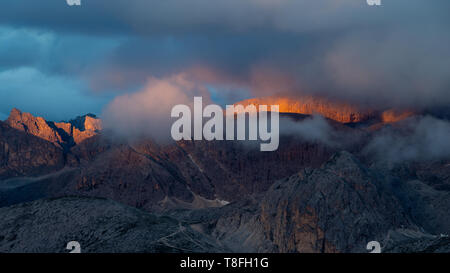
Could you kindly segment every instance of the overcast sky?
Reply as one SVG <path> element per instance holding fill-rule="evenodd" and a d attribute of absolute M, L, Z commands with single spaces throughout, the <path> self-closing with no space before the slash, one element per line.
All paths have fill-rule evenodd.
<path fill-rule="evenodd" d="M 100 114 L 112 101 L 137 92 L 148 92 L 149 79 L 172 79 L 181 75 L 190 86 L 177 88 L 182 92 L 195 85 L 210 91 L 212 99 L 222 104 L 249 97 L 279 94 L 315 94 L 380 108 L 392 107 L 419 108 L 450 104 L 450 15 L 450 0 L 382 0 L 382 7 L 368 6 L 365 0 L 112 0 L 82 0 L 82 6 L 68 6 L 64 0 L 2 0 L 0 11 L 0 119 L 14 107 L 55 120 L 66 119 L 89 112 Z"/>

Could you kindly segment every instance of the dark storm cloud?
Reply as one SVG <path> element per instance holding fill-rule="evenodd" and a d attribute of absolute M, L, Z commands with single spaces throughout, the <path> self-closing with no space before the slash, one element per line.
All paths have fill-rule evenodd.
<path fill-rule="evenodd" d="M 108 102 L 108 97 L 102 96 L 92 96 L 88 91 L 86 85 L 82 81 L 70 77 L 45 74 L 33 68 L 25 67 L 0 72 L 0 113 L 6 114 L 15 107 L 27 112 L 53 120 L 57 121 L 70 119 L 82 114 L 91 113 L 100 113 L 102 106 Z"/>
<path fill-rule="evenodd" d="M 332 27 L 351 24 L 352 20 L 365 15 L 352 13 L 357 8 L 364 7 L 366 3 L 348 0 L 343 0 L 338 4 L 333 0 L 312 1 L 308 0 L 219 0 L 215 1 L 205 0 L 191 0 L 187 1 L 177 0 L 133 0 L 129 1 L 117 0 L 82 0 L 82 6 L 68 6 L 64 0 L 41 0 L 37 3 L 30 4 L 28 0 L 8 0 L 3 2 L 0 14 L 0 23 L 11 24 L 18 26 L 40 26 L 65 31 L 76 31 L 92 33 L 109 33 L 134 31 L 144 33 L 170 33 L 220 31 L 244 31 L 257 28 L 299 31 Z M 362 11 L 368 13 L 368 9 Z"/>
<path fill-rule="evenodd" d="M 318 94 L 381 108 L 396 106 L 405 107 L 426 107 L 450 104 L 450 68 L 450 39 L 448 35 L 450 2 L 445 0 L 428 1 L 422 0 L 382 0 L 383 7 L 369 7 L 364 0 L 169 0 L 161 1 L 139 0 L 83 0 L 80 7 L 68 6 L 64 0 L 42 0 L 38 1 L 8 0 L 1 3 L 0 24 L 16 29 L 39 29 L 49 31 L 56 37 L 73 37 L 72 42 L 61 43 L 50 51 L 49 55 L 30 54 L 30 48 L 39 48 L 40 44 L 8 42 L 0 67 L 31 66 L 51 74 L 70 73 L 89 82 L 89 88 L 95 91 L 114 90 L 134 90 L 152 77 L 164 78 L 181 73 L 189 73 L 201 84 L 210 84 L 229 89 L 249 90 L 255 96 L 283 93 L 294 95 L 306 93 Z M 111 41 L 102 44 L 105 39 Z"/>
<path fill-rule="evenodd" d="M 365 0 L 229 0 L 191 0 L 187 1 L 177 0 L 131 0 L 127 1 L 119 0 L 83 0 L 80 7 L 68 6 L 65 0 L 40 0 L 36 3 L 30 4 L 29 0 L 7 0 L 2 2 L 2 8 L 0 12 L 0 23 L 30 26 L 42 26 L 54 29 L 106 33 L 135 30 L 147 33 L 170 33 L 218 31 L 243 31 L 259 29 L 299 32 L 304 32 L 328 29 L 351 28 L 362 24 L 364 27 L 370 24 L 390 24 L 402 21 L 408 23 L 412 21 L 421 20 L 425 22 L 442 20 L 447 13 L 448 1 L 444 0 L 435 0 L 432 5 L 426 1 L 418 0 L 409 0 L 383 1 L 384 6 L 382 12 L 367 5 Z"/>
<path fill-rule="evenodd" d="M 0 70 L 9 69 L 27 66 L 32 66 L 48 72 L 61 74 L 80 73 L 86 68 L 96 62 L 102 61 L 112 50 L 120 44 L 121 38 L 97 38 L 74 34 L 58 34 L 47 30 L 20 28 L 13 28 L 9 26 L 0 26 Z"/>
<path fill-rule="evenodd" d="M 54 120 L 69 119 L 90 112 L 99 113 L 103 105 L 108 102 L 108 96 L 92 95 L 88 87 L 88 68 L 96 61 L 101 61 L 118 43 L 117 39 L 107 38 L 95 38 L 73 34 L 62 34 L 58 35 L 51 31 L 25 28 L 15 28 L 8 26 L 0 26 L 0 113 L 7 114 L 13 107 Z"/>

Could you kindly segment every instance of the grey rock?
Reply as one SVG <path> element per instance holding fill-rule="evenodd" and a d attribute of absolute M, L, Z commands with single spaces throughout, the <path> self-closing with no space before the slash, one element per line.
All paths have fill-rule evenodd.
<path fill-rule="evenodd" d="M 173 215 L 185 220 L 207 234 L 215 237 L 226 246 L 238 252 L 367 252 L 366 246 L 369 241 L 385 239 L 390 230 L 407 227 L 414 231 L 419 229 L 411 220 L 393 195 L 383 190 L 376 175 L 361 164 L 354 156 L 347 152 L 341 152 L 336 154 L 319 169 L 307 169 L 286 179 L 278 181 L 264 194 L 220 208 L 195 211 L 174 211 Z"/>
<path fill-rule="evenodd" d="M 138 209 L 122 205 L 110 200 L 94 198 L 67 197 L 59 199 L 46 199 L 17 205 L 0 209 L 0 252 L 18 253 L 59 253 L 70 252 L 66 248 L 67 243 L 71 241 L 78 241 L 81 245 L 81 251 L 85 253 L 140 252 L 167 252 L 171 253 L 208 252 L 223 252 L 228 250 L 222 247 L 214 240 L 196 231 L 171 217 L 153 215 Z"/>

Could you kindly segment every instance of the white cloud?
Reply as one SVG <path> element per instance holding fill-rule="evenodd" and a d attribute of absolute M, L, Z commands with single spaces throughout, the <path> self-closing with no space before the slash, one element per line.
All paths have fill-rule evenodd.
<path fill-rule="evenodd" d="M 166 141 L 170 139 L 170 128 L 172 124 L 171 113 L 172 107 L 178 104 L 192 105 L 195 95 L 204 97 L 203 101 L 207 104 L 209 100 L 207 89 L 190 80 L 186 74 L 180 74 L 169 77 L 160 79 L 151 77 L 145 87 L 141 90 L 132 94 L 127 94 L 116 97 L 105 109 L 102 115 L 103 123 L 104 127 L 113 131 L 117 135 L 121 137 L 135 138 L 140 137 L 150 137 L 159 141 Z"/>

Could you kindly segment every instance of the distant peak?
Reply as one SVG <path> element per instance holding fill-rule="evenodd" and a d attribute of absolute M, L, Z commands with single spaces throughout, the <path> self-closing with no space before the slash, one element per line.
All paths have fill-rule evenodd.
<path fill-rule="evenodd" d="M 101 120 L 94 114 L 90 113 L 85 115 L 76 117 L 76 118 L 69 121 L 68 123 L 73 124 L 71 125 L 81 131 L 89 130 L 94 131 L 100 131 L 102 128 Z"/>
<path fill-rule="evenodd" d="M 18 110 L 20 109 L 14 108 L 10 111 L 9 119 L 21 116 L 22 115 L 22 111 Z"/>
<path fill-rule="evenodd" d="M 73 143 L 77 144 L 91 137 L 95 136 L 98 132 L 102 130 L 102 125 L 101 120 L 97 118 L 97 116 L 91 113 L 76 118 L 68 122 L 58 122 L 58 123 L 47 121 L 41 117 L 36 117 L 29 113 L 23 112 L 17 108 L 13 108 L 6 122 L 9 126 L 16 129 L 36 136 L 61 146 L 65 146 L 69 147 L 73 145 Z"/>
<path fill-rule="evenodd" d="M 11 110 L 11 114 L 16 113 L 22 113 L 22 111 L 16 108 L 14 108 Z"/>

